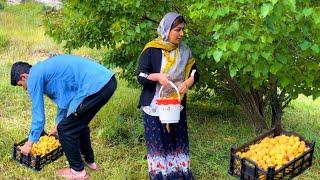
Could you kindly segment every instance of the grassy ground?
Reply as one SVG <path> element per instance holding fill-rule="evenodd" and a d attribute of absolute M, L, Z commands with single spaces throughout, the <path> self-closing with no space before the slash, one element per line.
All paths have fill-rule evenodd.
<path fill-rule="evenodd" d="M 10 86 L 10 68 L 12 63 L 20 59 L 33 63 L 45 58 L 52 54 L 61 52 L 61 46 L 54 43 L 49 37 L 45 36 L 39 15 L 43 7 L 30 4 L 7 7 L 0 11 L 0 119 L 0 172 L 0 179 L 55 179 L 54 170 L 67 164 L 65 156 L 46 166 L 41 172 L 35 172 L 19 165 L 10 159 L 13 144 L 26 137 L 30 123 L 31 111 L 31 106 L 26 93 L 19 88 Z M 98 173 L 90 171 L 91 179 L 147 179 L 147 166 L 145 156 L 145 149 L 143 141 L 143 131 L 140 113 L 136 108 L 137 99 L 140 90 L 127 87 L 126 81 L 120 80 L 115 94 L 110 101 L 97 115 L 91 124 L 93 144 L 96 156 L 96 160 L 102 168 Z M 252 129 L 242 115 L 237 107 L 227 107 L 219 103 L 205 103 L 189 102 L 189 126 L 191 167 L 197 179 L 235 179 L 227 174 L 229 162 L 229 150 L 232 145 L 239 145 L 251 139 L 255 136 Z M 296 131 L 310 140 L 320 143 L 320 99 L 315 101 L 301 95 L 297 100 L 293 101 L 286 110 L 284 116 L 284 123 L 285 129 Z M 316 147 L 314 165 L 308 170 L 296 179 L 318 179 L 320 175 L 320 164 L 318 159 L 320 150 L 319 143 Z M 46 130 L 53 126 L 55 114 L 55 105 L 46 98 L 46 115 L 47 119 Z M 102 51 L 84 49 L 72 53 L 93 57 L 99 60 L 102 56 Z"/>

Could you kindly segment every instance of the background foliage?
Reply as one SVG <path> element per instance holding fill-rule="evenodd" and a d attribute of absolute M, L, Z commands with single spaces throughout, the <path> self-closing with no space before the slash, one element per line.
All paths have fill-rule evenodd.
<path fill-rule="evenodd" d="M 319 64 L 320 42 L 319 32 L 320 26 L 320 1 L 290 0 L 286 1 L 270 0 L 259 1 L 249 0 L 240 0 L 232 1 L 226 0 L 214 1 L 208 0 L 195 2 L 191 0 L 183 1 L 160 1 L 122 0 L 76 1 L 64 1 L 64 8 L 59 11 L 48 12 L 45 22 L 47 33 L 60 43 L 65 41 L 65 48 L 70 50 L 85 46 L 93 48 L 105 47 L 109 50 L 105 52 L 104 61 L 106 65 L 121 68 L 121 76 L 130 81 L 135 83 L 135 69 L 137 65 L 137 60 L 145 43 L 156 37 L 156 29 L 160 20 L 165 13 L 171 11 L 176 11 L 183 15 L 187 21 L 185 40 L 190 47 L 197 60 L 197 64 L 201 73 L 201 81 L 197 87 L 198 99 L 211 97 L 233 103 L 237 100 L 249 121 L 253 124 L 258 132 L 267 128 L 266 118 L 267 110 L 272 108 L 272 125 L 281 126 L 281 119 L 284 109 L 291 100 L 302 94 L 316 98 L 320 95 L 320 68 Z"/>
<path fill-rule="evenodd" d="M 212 74 L 226 66 L 232 78 L 237 77 L 245 89 L 262 87 L 271 74 L 276 75 L 281 89 L 286 88 L 294 98 L 300 93 L 319 96 L 319 58 L 315 58 L 320 52 L 319 46 L 320 42 L 318 34 L 320 27 L 320 9 L 318 1 L 304 1 L 300 0 L 280 1 L 276 0 L 260 1 L 246 1 L 242 0 L 232 1 L 212 1 L 208 0 L 200 2 L 186 1 L 182 3 L 175 1 L 147 1 L 133 0 L 111 1 L 103 0 L 98 2 L 94 1 L 64 1 L 65 6 L 61 11 L 51 13 L 46 20 L 47 33 L 60 42 L 65 41 L 66 49 L 75 49 L 83 46 L 96 47 L 106 46 L 110 49 L 106 56 L 105 61 L 121 67 L 128 73 L 135 67 L 137 58 L 145 43 L 156 37 L 156 28 L 160 20 L 165 13 L 171 11 L 177 11 L 187 18 L 186 40 L 193 51 L 204 72 L 204 78 L 212 78 L 207 83 L 211 84 L 218 83 L 211 80 L 218 79 Z"/>

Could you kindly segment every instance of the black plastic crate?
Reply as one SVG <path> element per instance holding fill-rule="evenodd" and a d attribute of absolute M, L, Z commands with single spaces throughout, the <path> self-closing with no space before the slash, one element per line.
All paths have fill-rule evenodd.
<path fill-rule="evenodd" d="M 30 154 L 26 156 L 21 153 L 19 148 L 17 147 L 20 146 L 21 146 L 29 139 L 27 138 L 18 143 L 14 144 L 13 148 L 13 152 L 12 159 L 18 162 L 23 165 L 28 167 L 34 170 L 39 171 L 47 164 L 48 164 L 54 161 L 63 155 L 63 150 L 61 146 L 60 146 L 42 157 L 38 155 L 38 156 L 35 157 L 30 155 Z M 46 135 L 47 135 L 44 131 L 41 136 Z"/>
<path fill-rule="evenodd" d="M 309 142 L 303 137 L 296 133 L 283 130 L 279 132 L 275 129 L 271 129 L 271 130 L 259 136 L 253 140 L 237 148 L 233 146 L 231 149 L 230 158 L 230 165 L 228 173 L 232 175 L 237 177 L 242 180 L 274 180 L 291 179 L 297 176 L 303 172 L 311 166 L 312 166 L 313 154 L 315 145 L 315 141 Z M 279 169 L 276 170 L 275 167 L 268 167 L 268 170 L 266 171 L 258 166 L 255 162 L 250 160 L 246 158 L 242 158 L 237 155 L 236 152 L 244 152 L 248 150 L 250 145 L 256 144 L 266 137 L 275 137 L 280 135 L 288 135 L 288 136 L 292 135 L 296 136 L 300 138 L 300 140 L 304 141 L 309 149 L 291 161 L 284 165 Z"/>

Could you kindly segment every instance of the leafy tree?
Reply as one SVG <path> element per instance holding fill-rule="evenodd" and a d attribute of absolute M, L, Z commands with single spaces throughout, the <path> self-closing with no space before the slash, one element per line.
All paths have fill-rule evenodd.
<path fill-rule="evenodd" d="M 60 11 L 54 11 L 47 14 L 46 23 L 47 33 L 60 42 L 65 42 L 65 47 L 70 50 L 84 46 L 99 48 L 103 45 L 110 50 L 106 52 L 105 63 L 121 67 L 123 71 L 122 76 L 132 81 L 138 58 L 145 43 L 157 36 L 155 32 L 159 21 L 166 12 L 177 11 L 187 19 L 186 34 L 186 40 L 197 60 L 197 64 L 201 72 L 202 81 L 199 87 L 204 91 L 214 89 L 216 93 L 224 95 L 231 91 L 242 108 L 244 113 L 258 133 L 268 128 L 266 118 L 266 109 L 271 106 L 272 118 L 272 125 L 280 129 L 283 110 L 291 100 L 297 98 L 298 94 L 311 95 L 316 99 L 320 94 L 319 58 L 320 46 L 320 2 L 313 0 L 308 1 L 300 0 L 221 0 L 217 1 L 209 0 L 197 1 L 187 0 L 183 1 L 165 0 L 158 1 L 148 0 L 102 0 L 98 1 L 90 0 L 84 1 L 74 0 L 64 2 L 64 8 Z"/>
<path fill-rule="evenodd" d="M 319 63 L 319 50 L 320 40 L 319 36 L 320 20 L 319 1 L 307 1 L 297 0 L 280 1 L 276 0 L 258 1 L 250 1 L 238 0 L 236 1 L 206 1 L 202 3 L 196 3 L 190 6 L 189 11 L 190 18 L 195 22 L 195 27 L 205 24 L 198 32 L 201 36 L 196 36 L 196 41 L 191 35 L 190 40 L 194 42 L 203 42 L 198 44 L 192 43 L 198 47 L 205 47 L 198 55 L 203 59 L 208 59 L 212 65 L 211 66 L 223 76 L 227 83 L 234 93 L 244 112 L 247 117 L 252 123 L 258 133 L 267 127 L 265 112 L 267 107 L 270 106 L 272 111 L 272 125 L 280 129 L 283 110 L 291 100 L 297 98 L 298 94 L 313 95 L 315 99 L 319 94 L 320 79 L 319 72 L 320 68 Z"/>

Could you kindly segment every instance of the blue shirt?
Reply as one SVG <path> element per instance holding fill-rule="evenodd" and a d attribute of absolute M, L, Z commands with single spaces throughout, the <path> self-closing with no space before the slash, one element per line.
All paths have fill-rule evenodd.
<path fill-rule="evenodd" d="M 66 117 L 75 112 L 80 103 L 87 97 L 99 91 L 110 79 L 115 74 L 103 66 L 89 59 L 81 57 L 69 55 L 59 55 L 38 63 L 31 68 L 27 82 L 27 89 L 32 102 L 32 122 L 29 136 L 29 140 L 33 142 L 37 142 L 44 128 L 45 122 L 44 99 L 44 94 L 47 96 L 57 104 L 56 124 Z"/>

